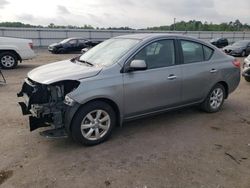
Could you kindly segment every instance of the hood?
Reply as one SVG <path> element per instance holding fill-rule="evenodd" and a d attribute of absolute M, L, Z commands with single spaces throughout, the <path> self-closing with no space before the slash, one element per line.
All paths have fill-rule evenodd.
<path fill-rule="evenodd" d="M 83 64 L 80 64 L 74 63 L 69 60 L 64 60 L 66 61 L 62 61 L 45 65 L 39 67 L 34 69 L 28 73 L 28 78 L 29 78 L 36 82 L 43 84 L 49 84 L 65 80 L 79 80 L 85 78 L 96 76 L 102 69 L 102 67 L 97 67 L 93 66 L 93 67 Z"/>
<path fill-rule="evenodd" d="M 239 46 L 227 45 L 229 46 L 224 47 L 224 49 L 229 50 L 236 50 L 244 48 L 245 47 Z"/>
<path fill-rule="evenodd" d="M 49 47 L 53 47 L 60 46 L 60 43 L 54 43 L 50 45 L 49 46 Z"/>

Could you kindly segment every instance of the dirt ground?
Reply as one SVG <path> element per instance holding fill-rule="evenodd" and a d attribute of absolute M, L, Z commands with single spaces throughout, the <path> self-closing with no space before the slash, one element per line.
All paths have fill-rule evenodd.
<path fill-rule="evenodd" d="M 195 108 L 189 108 L 127 123 L 122 127 L 115 130 L 111 138 L 105 143 L 92 147 L 81 146 L 68 139 L 47 139 L 39 135 L 39 131 L 29 132 L 27 117 L 22 116 L 20 107 L 16 103 L 21 100 L 16 97 L 16 93 L 20 90 L 24 78 L 28 71 L 40 65 L 76 56 L 71 54 L 65 55 L 53 55 L 44 50 L 37 51 L 38 57 L 30 61 L 26 61 L 19 65 L 17 69 L 4 71 L 8 84 L 0 87 L 0 187 L 14 188 L 19 187 L 25 188 L 44 187 L 60 187 L 65 188 L 83 187 L 94 188 L 98 187 L 124 188 L 159 188 L 163 187 L 176 188 L 250 188 L 250 84 L 242 79 L 238 89 L 226 100 L 222 111 L 214 114 L 208 114 L 200 111 Z"/>

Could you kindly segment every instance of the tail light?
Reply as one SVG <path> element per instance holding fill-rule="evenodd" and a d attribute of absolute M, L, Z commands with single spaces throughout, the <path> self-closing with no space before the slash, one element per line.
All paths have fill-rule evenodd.
<path fill-rule="evenodd" d="M 29 43 L 29 46 L 32 50 L 33 48 L 33 43 L 31 43 L 33 42 Z"/>
<path fill-rule="evenodd" d="M 241 66 L 240 61 L 236 59 L 234 59 L 233 62 L 232 62 L 235 67 L 240 68 Z"/>

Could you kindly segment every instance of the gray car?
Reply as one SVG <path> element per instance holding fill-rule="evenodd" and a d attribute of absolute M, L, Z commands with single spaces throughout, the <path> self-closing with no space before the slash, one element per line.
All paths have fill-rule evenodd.
<path fill-rule="evenodd" d="M 39 67 L 29 72 L 21 91 L 18 96 L 24 98 L 24 102 L 20 102 L 23 114 L 29 116 L 30 127 L 31 131 L 40 127 L 53 126 L 51 130 L 43 135 L 62 135 L 66 134 L 78 142 L 88 145 L 98 144 L 107 139 L 111 134 L 112 129 L 126 121 L 178 108 L 194 105 L 198 105 L 207 112 L 216 112 L 221 109 L 224 101 L 238 86 L 240 79 L 240 63 L 232 57 L 227 55 L 208 43 L 189 37 L 181 35 L 155 34 L 137 34 L 117 37 L 108 40 L 91 49 L 80 57 L 50 64 Z"/>

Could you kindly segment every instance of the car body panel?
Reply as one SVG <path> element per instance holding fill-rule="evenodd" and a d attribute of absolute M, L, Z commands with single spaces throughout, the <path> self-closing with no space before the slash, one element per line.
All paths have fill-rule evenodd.
<path fill-rule="evenodd" d="M 218 39 L 213 39 L 209 42 L 219 48 L 223 48 L 224 47 L 229 45 L 227 44 L 229 44 L 227 39 L 225 38 L 216 38 Z"/>
<path fill-rule="evenodd" d="M 243 68 L 242 72 L 242 76 L 247 78 L 250 79 L 250 54 L 248 57 L 244 59 Z"/>
<path fill-rule="evenodd" d="M 244 51 L 245 51 L 245 55 L 249 55 L 250 53 L 250 41 L 248 40 L 243 41 L 247 43 L 248 41 L 248 44 L 239 46 L 235 46 L 233 43 L 233 45 L 229 45 L 223 48 L 223 50 L 226 54 L 234 56 L 240 56 L 243 52 Z M 237 41 L 240 42 L 242 41 Z"/>
<path fill-rule="evenodd" d="M 84 48 L 88 47 L 92 47 L 98 44 L 103 41 L 96 41 L 88 40 L 84 38 L 67 38 L 69 39 L 64 39 L 69 41 L 65 42 L 63 42 L 64 40 L 62 41 L 57 43 L 54 43 L 48 46 L 48 51 L 52 52 L 53 53 L 61 53 L 72 52 L 76 52 L 80 51 Z M 75 41 L 75 43 L 73 44 L 70 43 L 73 41 Z"/>
<path fill-rule="evenodd" d="M 91 77 L 96 75 L 100 72 L 102 68 L 100 67 L 91 67 L 87 65 L 84 64 L 74 63 L 69 60 L 64 60 L 66 61 L 62 61 L 45 65 L 39 67 L 34 69 L 27 74 L 30 79 L 42 84 L 49 84 L 64 80 L 79 80 L 85 78 Z"/>
<path fill-rule="evenodd" d="M 144 71 L 140 71 L 129 73 L 123 73 L 124 91 L 124 116 L 126 117 L 133 116 L 137 115 L 141 113 L 145 113 L 156 110 L 161 108 L 172 107 L 181 103 L 181 82 L 182 80 L 180 66 L 173 66 L 148 70 Z M 167 78 L 172 75 L 176 76 L 176 79 L 170 80 Z"/>
<path fill-rule="evenodd" d="M 36 55 L 32 49 L 30 48 L 29 43 L 32 43 L 32 40 L 26 39 L 13 38 L 7 37 L 0 37 L 0 51 L 2 50 L 9 51 L 7 50 L 12 50 L 14 51 L 20 56 L 21 60 L 26 60 L 34 58 Z"/>

